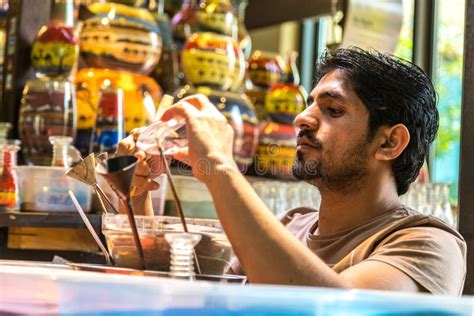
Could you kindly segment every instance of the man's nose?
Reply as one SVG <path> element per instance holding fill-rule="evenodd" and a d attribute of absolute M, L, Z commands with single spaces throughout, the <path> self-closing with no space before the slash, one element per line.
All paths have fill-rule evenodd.
<path fill-rule="evenodd" d="M 304 111 L 297 115 L 294 121 L 295 126 L 299 129 L 305 129 L 316 130 L 318 127 L 318 122 L 315 116 L 310 114 L 309 108 L 306 108 Z"/>

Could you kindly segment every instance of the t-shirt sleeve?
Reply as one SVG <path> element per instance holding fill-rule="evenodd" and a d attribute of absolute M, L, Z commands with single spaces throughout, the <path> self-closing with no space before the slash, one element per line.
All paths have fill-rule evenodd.
<path fill-rule="evenodd" d="M 289 211 L 278 214 L 276 216 L 284 226 L 286 226 L 292 221 L 295 214 L 299 215 L 313 212 L 316 210 L 306 207 L 299 207 L 301 208 L 296 208 Z M 231 263 L 230 267 L 227 272 L 229 274 L 241 275 L 245 275 L 245 273 L 242 268 L 241 264 L 236 256 L 234 256 L 231 261 Z"/>
<path fill-rule="evenodd" d="M 438 228 L 430 227 L 416 227 L 399 230 L 383 240 L 367 260 L 373 260 L 386 263 L 402 271 L 414 280 L 428 291 L 434 294 L 453 295 L 461 295 L 466 273 L 466 249 L 465 242 L 460 238 L 447 231 Z"/>

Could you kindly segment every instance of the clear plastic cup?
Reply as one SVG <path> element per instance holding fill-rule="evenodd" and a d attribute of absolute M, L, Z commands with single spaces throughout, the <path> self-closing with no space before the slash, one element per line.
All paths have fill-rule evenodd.
<path fill-rule="evenodd" d="M 160 145 L 165 155 L 171 155 L 178 149 L 184 148 L 188 146 L 188 142 L 186 136 L 186 128 L 184 120 L 172 119 L 166 122 L 158 121 L 148 126 L 140 135 L 137 141 L 137 147 L 149 155 L 153 156 L 160 155 L 158 147 Z"/>
<path fill-rule="evenodd" d="M 150 178 L 156 178 L 165 172 L 164 161 L 160 154 L 159 147 L 160 145 L 165 156 L 172 155 L 178 149 L 185 148 L 189 145 L 186 136 L 186 128 L 184 120 L 172 119 L 166 122 L 158 121 L 145 128 L 137 140 L 137 147 L 147 154 L 147 161 L 150 171 Z"/>

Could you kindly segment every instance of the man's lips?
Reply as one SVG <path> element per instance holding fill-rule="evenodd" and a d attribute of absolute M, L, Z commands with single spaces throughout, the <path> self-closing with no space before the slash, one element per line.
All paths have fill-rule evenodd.
<path fill-rule="evenodd" d="M 305 138 L 302 137 L 297 139 L 297 150 L 302 149 L 306 149 L 304 148 L 311 149 L 317 149 L 317 150 L 321 149 L 321 144 L 311 142 Z"/>

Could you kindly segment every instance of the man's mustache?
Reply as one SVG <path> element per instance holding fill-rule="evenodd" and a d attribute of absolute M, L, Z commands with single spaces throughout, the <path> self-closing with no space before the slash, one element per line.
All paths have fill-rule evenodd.
<path fill-rule="evenodd" d="M 297 138 L 298 144 L 300 140 L 300 139 L 304 137 L 313 145 L 318 148 L 321 148 L 323 144 L 322 145 L 322 141 L 316 138 L 314 132 L 308 129 L 302 129 L 298 131 Z"/>

